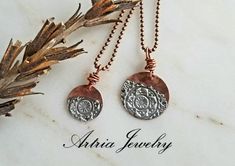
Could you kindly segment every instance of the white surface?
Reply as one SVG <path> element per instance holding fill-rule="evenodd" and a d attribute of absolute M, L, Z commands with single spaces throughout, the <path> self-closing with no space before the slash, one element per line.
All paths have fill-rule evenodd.
<path fill-rule="evenodd" d="M 96 120 L 86 123 L 81 123 L 73 119 L 67 112 L 65 102 L 67 95 L 71 89 L 80 84 L 85 84 L 87 75 L 93 68 L 92 64 L 95 56 L 109 32 L 111 26 L 102 26 L 80 30 L 72 35 L 68 42 L 73 43 L 81 39 L 85 40 L 82 45 L 90 53 L 68 61 L 55 66 L 48 76 L 42 77 L 40 83 L 35 90 L 45 92 L 45 96 L 36 96 L 26 97 L 17 107 L 13 113 L 13 117 L 9 118 L 1 117 L 0 124 L 0 166 L 45 166 L 56 165 L 61 166 L 68 165 L 127 166 L 125 165 L 151 166 L 155 165 L 162 166 L 219 166 L 223 165 L 230 166 L 235 166 L 235 106 L 234 102 L 235 96 L 235 19 L 234 0 L 221 1 L 209 0 L 180 0 L 174 1 L 166 0 L 161 3 L 160 40 L 159 50 L 155 54 L 158 62 L 156 71 L 166 82 L 170 90 L 171 96 L 168 110 L 159 118 L 151 121 L 140 121 L 130 116 L 123 108 L 119 98 L 121 85 L 128 76 L 142 70 L 144 66 L 142 53 L 139 47 L 137 11 L 130 23 L 119 50 L 117 58 L 110 72 L 101 74 L 101 80 L 96 86 L 103 95 L 104 103 L 103 111 Z M 82 3 L 82 11 L 87 10 L 90 5 L 89 0 L 48 0 L 11 0 L 5 1 L 1 0 L 0 5 L 1 34 L 0 43 L 2 55 L 11 37 L 26 42 L 34 37 L 46 18 L 55 16 L 58 21 L 62 21 L 69 17 L 74 12 L 79 1 Z M 157 155 L 157 149 L 128 149 L 118 154 L 115 153 L 115 149 L 81 149 L 75 148 L 65 149 L 61 145 L 70 143 L 70 138 L 72 134 L 82 135 L 91 130 L 96 130 L 92 138 L 98 137 L 102 140 L 109 139 L 121 145 L 126 141 L 125 134 L 134 128 L 143 128 L 136 140 L 149 141 L 153 140 L 163 133 L 167 134 L 166 141 L 172 141 L 173 146 L 161 155 Z M 152 14 L 152 1 L 145 0 L 145 15 L 150 17 L 145 20 L 150 33 L 146 33 L 149 43 L 151 42 Z"/>

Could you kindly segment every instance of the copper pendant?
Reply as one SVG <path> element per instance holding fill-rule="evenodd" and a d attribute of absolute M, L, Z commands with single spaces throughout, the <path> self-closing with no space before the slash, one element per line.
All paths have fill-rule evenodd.
<path fill-rule="evenodd" d="M 69 95 L 67 100 L 68 104 L 68 109 L 72 116 L 81 121 L 83 121 L 85 122 L 93 119 L 97 117 L 100 113 L 102 109 L 103 104 L 102 97 L 99 91 L 94 87 L 90 85 L 81 85 L 83 86 L 79 86 L 72 90 Z"/>
<path fill-rule="evenodd" d="M 124 108 L 132 115 L 137 118 L 145 120 L 150 120 L 160 116 L 166 109 L 168 104 L 169 98 L 169 92 L 167 87 L 163 80 L 158 77 L 159 76 L 154 75 L 153 76 L 151 72 L 141 72 L 133 75 L 127 79 L 124 83 L 122 87 L 121 94 L 121 98 Z"/>

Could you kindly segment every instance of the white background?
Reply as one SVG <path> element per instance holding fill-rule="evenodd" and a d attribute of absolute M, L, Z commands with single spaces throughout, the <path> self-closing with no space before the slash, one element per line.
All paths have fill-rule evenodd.
<path fill-rule="evenodd" d="M 111 29 L 111 25 L 107 25 L 79 30 L 68 39 L 68 45 L 84 39 L 83 46 L 89 53 L 56 65 L 48 75 L 41 78 L 41 81 L 35 90 L 44 92 L 45 95 L 25 97 L 23 101 L 17 105 L 11 118 L 0 117 L 0 166 L 47 166 L 56 165 L 60 166 L 71 165 L 124 166 L 128 165 L 149 166 L 157 165 L 162 166 L 222 166 L 235 166 L 235 160 L 234 156 L 235 150 L 235 106 L 234 102 L 235 96 L 235 0 L 179 0 L 175 1 L 165 0 L 161 3 L 159 50 L 154 55 L 157 61 L 156 73 L 165 81 L 169 88 L 171 96 L 168 110 L 160 117 L 150 121 L 141 121 L 132 117 L 123 109 L 120 99 L 120 88 L 126 78 L 136 72 L 143 71 L 144 65 L 144 56 L 139 44 L 138 15 L 138 9 L 131 20 L 119 50 L 117 58 L 110 71 L 101 74 L 101 80 L 96 86 L 102 94 L 104 102 L 103 111 L 97 119 L 87 123 L 78 122 L 70 116 L 66 109 L 66 98 L 71 89 L 78 85 L 87 83 L 86 78 L 89 73 L 93 71 L 93 61 Z M 6 1 L 0 0 L 0 52 L 2 56 L 11 37 L 26 42 L 34 38 L 46 18 L 55 16 L 57 21 L 64 21 L 72 15 L 76 9 L 79 1 L 82 3 L 82 10 L 86 11 L 91 5 L 89 0 L 34 0 L 10 0 Z M 91 130 L 96 130 L 91 139 L 98 137 L 102 140 L 108 139 L 116 142 L 118 147 L 126 141 L 125 134 L 134 128 L 143 128 L 136 141 L 152 141 L 163 133 L 167 133 L 166 141 L 172 141 L 173 146 L 161 155 L 157 155 L 157 149 L 128 149 L 116 155 L 115 149 L 79 149 L 75 148 L 65 149 L 61 145 L 70 143 L 70 138 L 72 134 L 82 135 Z M 153 40 L 153 0 L 145 0 L 146 31 L 146 39 L 149 46 Z M 108 50 L 106 57 L 111 56 Z"/>

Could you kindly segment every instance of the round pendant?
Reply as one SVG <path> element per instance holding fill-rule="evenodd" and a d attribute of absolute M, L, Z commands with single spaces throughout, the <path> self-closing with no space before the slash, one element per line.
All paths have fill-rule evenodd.
<path fill-rule="evenodd" d="M 163 80 L 162 80 L 157 76 L 153 75 L 151 78 L 150 72 L 141 72 L 136 74 L 135 74 L 128 78 L 124 83 L 121 90 L 121 99 L 125 109 L 132 115 L 137 118 L 145 120 L 150 120 L 160 116 L 166 109 L 168 104 L 169 98 L 169 92 L 167 87 Z"/>
<path fill-rule="evenodd" d="M 102 109 L 103 104 L 102 97 L 100 93 L 97 89 L 92 86 L 86 85 L 81 85 L 83 86 L 79 86 L 72 90 L 69 95 L 67 100 L 68 104 L 68 109 L 72 116 L 81 121 L 83 121 L 85 122 L 93 119 L 97 117 L 100 113 Z"/>

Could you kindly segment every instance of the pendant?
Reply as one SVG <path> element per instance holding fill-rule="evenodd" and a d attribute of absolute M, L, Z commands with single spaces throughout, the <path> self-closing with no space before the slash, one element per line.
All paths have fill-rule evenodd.
<path fill-rule="evenodd" d="M 101 111 L 103 106 L 103 102 L 102 97 L 99 91 L 94 87 L 93 86 L 98 80 L 98 73 L 91 73 L 88 79 L 91 82 L 87 85 L 82 85 L 77 87 L 72 90 L 68 96 L 67 101 L 68 109 L 71 115 L 75 118 L 81 121 L 86 122 L 94 119 L 99 115 Z"/>
<path fill-rule="evenodd" d="M 121 98 L 124 108 L 132 115 L 137 118 L 145 120 L 150 120 L 160 116 L 166 109 L 168 104 L 169 98 L 169 92 L 167 87 L 163 80 L 159 78 L 159 77 L 155 75 L 151 75 L 151 73 L 149 72 L 141 72 L 133 75 L 128 78 L 124 83 L 121 90 Z"/>
<path fill-rule="evenodd" d="M 156 66 L 156 63 L 154 59 L 152 59 L 150 55 L 151 51 L 148 47 L 145 51 L 146 57 L 146 64 L 145 69 L 149 72 L 143 72 L 137 73 L 129 77 L 124 83 L 121 90 L 121 98 L 124 108 L 133 116 L 139 119 L 146 120 L 150 120 L 159 117 L 166 109 L 168 105 L 169 99 L 169 91 L 167 86 L 162 79 L 155 75 L 153 73 Z"/>

